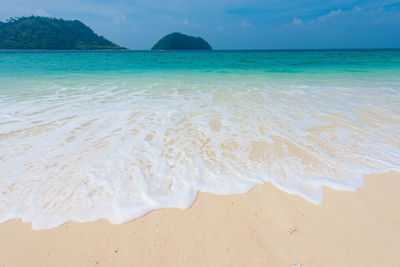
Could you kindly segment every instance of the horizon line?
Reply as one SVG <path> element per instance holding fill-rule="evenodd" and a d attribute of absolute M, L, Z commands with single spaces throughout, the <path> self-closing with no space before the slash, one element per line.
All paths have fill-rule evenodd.
<path fill-rule="evenodd" d="M 37 52 L 52 52 L 50 51 L 59 52 L 70 52 L 68 51 L 77 52 L 81 51 L 84 52 L 100 52 L 104 51 L 111 52 L 209 52 L 240 51 L 387 51 L 400 50 L 400 46 L 399 48 L 292 48 L 268 48 L 246 49 L 223 49 L 201 50 L 163 50 L 141 49 L 128 49 L 130 48 L 122 49 L 0 49 L 0 52 L 30 52 L 28 51 Z"/>

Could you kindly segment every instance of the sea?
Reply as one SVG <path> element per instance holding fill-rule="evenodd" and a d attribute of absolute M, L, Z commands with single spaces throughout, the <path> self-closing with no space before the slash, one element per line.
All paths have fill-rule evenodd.
<path fill-rule="evenodd" d="M 70 221 L 85 222 L 106 219 L 115 224 L 123 223 L 160 208 L 189 208 L 196 198 L 199 191 L 225 195 L 247 192 L 258 184 L 269 182 L 289 193 L 299 195 L 316 204 L 323 204 L 325 186 L 339 190 L 356 190 L 362 186 L 365 174 L 400 170 L 400 50 L 318 50 L 306 51 L 253 50 L 249 51 L 0 51 L 0 223 L 17 217 L 32 224 L 33 229 L 48 229 Z"/>

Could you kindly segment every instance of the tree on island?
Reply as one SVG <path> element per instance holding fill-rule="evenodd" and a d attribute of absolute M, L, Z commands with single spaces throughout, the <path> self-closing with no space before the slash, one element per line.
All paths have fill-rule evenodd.
<path fill-rule="evenodd" d="M 212 50 L 212 48 L 207 41 L 200 37 L 189 36 L 178 32 L 174 32 L 165 36 L 156 43 L 152 48 L 152 50 Z"/>
<path fill-rule="evenodd" d="M 96 34 L 88 26 L 77 20 L 66 20 L 47 17 L 33 16 L 28 17 L 12 18 L 4 22 L 0 22 L 0 49 L 38 49 L 61 50 L 95 50 L 114 49 L 121 50 L 126 48 L 117 45 L 103 37 Z"/>

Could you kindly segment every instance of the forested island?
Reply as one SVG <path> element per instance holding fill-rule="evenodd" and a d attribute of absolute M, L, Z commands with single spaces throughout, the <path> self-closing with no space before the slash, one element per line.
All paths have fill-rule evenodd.
<path fill-rule="evenodd" d="M 33 16 L 6 20 L 6 22 L 0 22 L 0 49 L 20 49 L 75 50 L 123 50 L 124 48 L 115 44 L 103 37 L 98 35 L 90 28 L 83 23 L 77 20 L 67 20 L 47 17 Z"/>
<path fill-rule="evenodd" d="M 209 43 L 200 37 L 189 36 L 178 32 L 174 32 L 165 36 L 156 43 L 152 48 L 152 50 L 213 50 Z"/>

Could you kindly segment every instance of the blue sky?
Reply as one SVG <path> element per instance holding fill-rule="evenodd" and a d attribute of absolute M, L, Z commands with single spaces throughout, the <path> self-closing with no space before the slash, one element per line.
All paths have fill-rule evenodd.
<path fill-rule="evenodd" d="M 97 33 L 123 46 L 133 49 L 148 49 L 163 35 L 176 31 L 205 38 L 216 49 L 280 49 L 335 48 L 400 48 L 400 1 L 354 1 L 288 0 L 284 1 L 268 0 L 199 0 L 195 1 L 181 0 L 150 0 L 146 1 L 120 0 L 1 0 L 0 11 L 0 19 L 4 20 L 10 17 L 33 15 L 41 15 L 80 20 L 89 26 Z"/>

